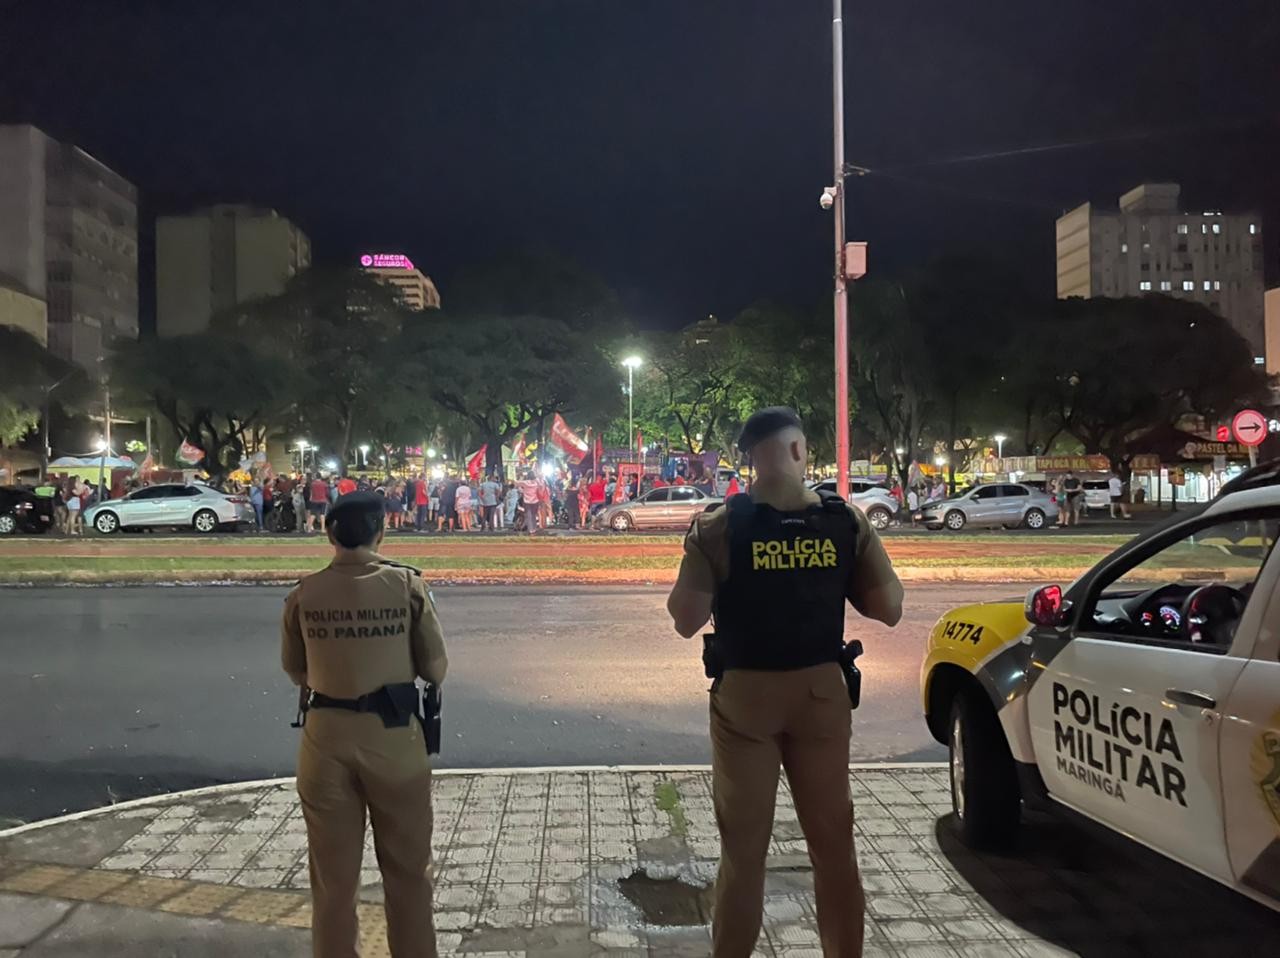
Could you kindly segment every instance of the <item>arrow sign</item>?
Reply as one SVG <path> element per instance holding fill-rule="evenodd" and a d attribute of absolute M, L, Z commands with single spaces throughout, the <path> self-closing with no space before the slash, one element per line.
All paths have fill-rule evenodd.
<path fill-rule="evenodd" d="M 1232 431 L 1236 439 L 1240 444 L 1250 447 L 1255 447 L 1261 444 L 1267 435 L 1267 420 L 1258 410 L 1246 409 L 1236 414 L 1232 422 Z"/>

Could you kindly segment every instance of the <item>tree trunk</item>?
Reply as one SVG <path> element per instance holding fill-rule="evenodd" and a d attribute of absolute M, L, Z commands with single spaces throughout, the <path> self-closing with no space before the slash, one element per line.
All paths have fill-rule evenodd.
<path fill-rule="evenodd" d="M 350 450 L 353 427 L 353 416 L 349 411 L 343 421 L 343 432 L 339 457 L 339 471 L 341 476 L 346 477 L 348 470 L 348 459 Z"/>

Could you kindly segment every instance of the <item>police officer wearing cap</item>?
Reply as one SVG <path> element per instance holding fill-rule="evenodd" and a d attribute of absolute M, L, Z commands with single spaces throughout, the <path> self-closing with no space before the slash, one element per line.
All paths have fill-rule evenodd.
<path fill-rule="evenodd" d="M 829 958 L 858 958 L 862 955 L 864 900 L 854 847 L 852 802 L 848 771 L 851 730 L 851 694 L 841 662 L 849 662 L 844 640 L 845 600 L 863 615 L 894 626 L 901 618 L 903 590 L 877 535 L 861 512 L 837 497 L 816 495 L 804 483 L 808 453 L 800 419 L 793 410 L 776 407 L 758 411 L 747 420 L 737 445 L 750 456 L 757 476 L 748 492 L 697 518 L 686 537 L 682 565 L 667 605 L 677 632 L 691 638 L 714 616 L 715 638 L 708 646 L 708 673 L 715 678 L 711 691 L 710 724 L 713 752 L 713 799 L 722 846 L 713 917 L 714 958 L 746 958 L 753 953 L 761 927 L 765 876 L 780 769 L 785 771 L 813 866 L 818 925 L 823 952 Z"/>
<path fill-rule="evenodd" d="M 357 492 L 340 497 L 324 519 L 335 557 L 327 567 L 303 579 L 287 596 L 283 621 L 282 663 L 293 682 L 310 691 L 298 761 L 297 786 L 307 827 L 313 907 L 313 952 L 316 958 L 354 958 L 358 953 L 357 907 L 367 811 L 372 827 L 384 893 L 388 944 L 394 958 L 434 958 L 437 954 L 433 917 L 431 767 L 425 744 L 418 679 L 439 686 L 445 676 L 447 662 L 442 633 L 430 593 L 416 570 L 384 560 L 376 551 L 384 535 L 384 502 L 373 493 Z"/>

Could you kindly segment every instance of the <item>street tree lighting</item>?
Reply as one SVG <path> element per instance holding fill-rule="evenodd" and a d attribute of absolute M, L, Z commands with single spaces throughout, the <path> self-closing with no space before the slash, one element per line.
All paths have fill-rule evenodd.
<path fill-rule="evenodd" d="M 628 369 L 628 385 L 627 389 L 628 399 L 628 443 L 632 453 L 636 452 L 636 439 L 634 427 L 633 398 L 634 370 L 642 365 L 643 361 L 639 356 L 631 355 L 622 360 L 622 365 Z"/>
<path fill-rule="evenodd" d="M 992 437 L 997 444 L 998 450 L 998 459 L 1003 459 L 1003 443 L 1008 437 L 1003 434 L 996 434 Z"/>
<path fill-rule="evenodd" d="M 368 453 L 371 447 L 367 444 L 363 444 L 358 447 L 361 454 L 362 464 L 363 467 L 367 467 L 368 459 Z"/>
<path fill-rule="evenodd" d="M 438 453 L 435 448 L 427 448 L 427 454 L 428 458 L 433 459 L 437 457 Z"/>

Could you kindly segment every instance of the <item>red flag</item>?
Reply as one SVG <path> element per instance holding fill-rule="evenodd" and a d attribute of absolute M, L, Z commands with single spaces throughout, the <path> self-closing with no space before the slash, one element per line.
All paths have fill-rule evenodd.
<path fill-rule="evenodd" d="M 177 454 L 177 458 L 182 461 L 189 464 L 195 464 L 201 461 L 205 455 L 204 450 L 184 439 Z"/>
<path fill-rule="evenodd" d="M 485 465 L 487 449 L 487 444 L 467 458 L 467 470 L 469 475 L 472 480 L 477 480 Z"/>
<path fill-rule="evenodd" d="M 561 415 L 557 413 L 554 418 L 551 430 L 551 441 L 563 451 L 568 459 L 573 463 L 580 463 L 585 457 L 589 450 L 587 443 L 574 433 L 569 427 Z"/>

